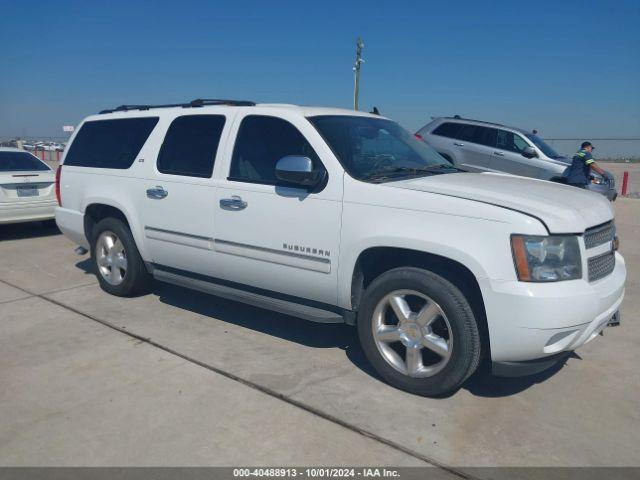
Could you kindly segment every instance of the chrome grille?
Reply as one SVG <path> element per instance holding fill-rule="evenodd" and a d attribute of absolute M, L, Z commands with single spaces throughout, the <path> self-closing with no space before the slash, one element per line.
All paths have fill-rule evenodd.
<path fill-rule="evenodd" d="M 585 248 L 588 249 L 601 245 L 613 240 L 615 235 L 615 226 L 613 222 L 609 222 L 600 226 L 587 229 L 584 235 Z"/>
<path fill-rule="evenodd" d="M 615 256 L 614 252 L 607 252 L 607 253 L 593 257 L 588 259 L 588 274 L 589 282 L 593 282 L 606 276 L 613 272 L 615 265 Z"/>

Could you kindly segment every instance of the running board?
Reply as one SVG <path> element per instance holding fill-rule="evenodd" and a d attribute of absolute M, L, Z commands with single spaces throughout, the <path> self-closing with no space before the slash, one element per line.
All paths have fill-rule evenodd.
<path fill-rule="evenodd" d="M 199 291 L 243 303 L 289 315 L 318 323 L 345 323 L 345 317 L 339 313 L 301 304 L 242 290 L 219 284 L 164 271 L 156 267 L 152 270 L 154 278 L 160 281 Z"/>

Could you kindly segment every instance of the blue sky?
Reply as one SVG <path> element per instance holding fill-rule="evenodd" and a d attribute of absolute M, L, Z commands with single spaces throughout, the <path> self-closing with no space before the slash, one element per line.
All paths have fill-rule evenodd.
<path fill-rule="evenodd" d="M 640 1 L 467 1 L 445 2 L 265 1 L 201 2 L 185 0 L 168 2 L 117 1 L 101 2 L 0 0 L 0 135 L 62 135 L 62 124 L 75 124 L 88 114 L 124 103 L 175 103 L 201 97 L 250 99 L 261 102 L 280 102 L 351 107 L 355 40 L 361 34 L 365 43 L 360 104 L 368 110 L 374 105 L 412 131 L 428 122 L 430 116 L 456 114 L 541 130 L 545 137 L 640 137 Z"/>

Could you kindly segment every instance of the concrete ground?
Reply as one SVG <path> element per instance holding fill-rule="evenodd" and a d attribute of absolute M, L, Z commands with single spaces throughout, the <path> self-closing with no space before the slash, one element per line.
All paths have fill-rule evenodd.
<path fill-rule="evenodd" d="M 479 371 L 452 397 L 441 399 L 422 398 L 399 391 L 381 382 L 365 362 L 352 327 L 316 324 L 158 283 L 152 294 L 130 299 L 111 297 L 99 289 L 86 257 L 73 255 L 74 245 L 54 229 L 35 224 L 0 227 L 0 465 L 438 465 L 434 472 L 443 478 L 455 475 L 454 469 L 465 466 L 640 466 L 640 326 L 637 313 L 640 309 L 640 201 L 620 198 L 615 204 L 618 228 L 629 274 L 626 297 L 622 307 L 623 323 L 580 349 L 565 365 L 536 376 L 517 379 L 499 379 Z"/>
<path fill-rule="evenodd" d="M 621 194 L 623 183 L 623 175 L 625 171 L 629 173 L 628 180 L 628 194 L 635 194 L 636 198 L 639 193 L 640 195 L 640 163 L 607 163 L 609 162 L 600 164 L 604 169 L 610 172 L 614 175 L 616 183 L 616 188 L 619 194 Z"/>

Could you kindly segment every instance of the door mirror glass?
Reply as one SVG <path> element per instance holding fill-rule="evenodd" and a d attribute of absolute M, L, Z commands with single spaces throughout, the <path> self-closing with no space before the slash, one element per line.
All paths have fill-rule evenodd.
<path fill-rule="evenodd" d="M 530 146 L 526 146 L 522 151 L 522 155 L 527 158 L 531 158 L 539 156 L 538 155 L 534 147 Z"/>
<path fill-rule="evenodd" d="M 276 163 L 275 173 L 278 180 L 287 184 L 307 188 L 311 188 L 319 184 L 324 179 L 324 170 L 314 170 L 312 160 L 304 156 L 290 155 L 282 158 Z"/>

